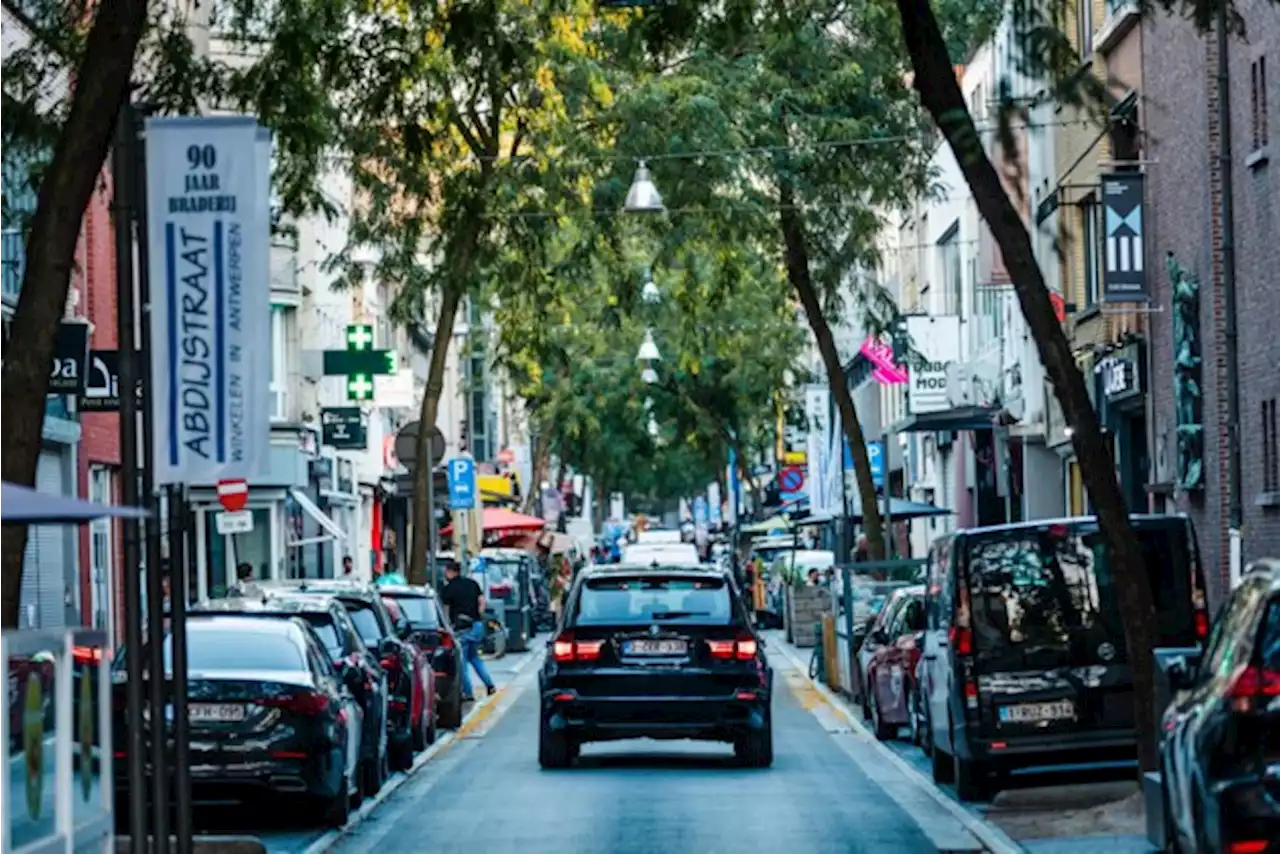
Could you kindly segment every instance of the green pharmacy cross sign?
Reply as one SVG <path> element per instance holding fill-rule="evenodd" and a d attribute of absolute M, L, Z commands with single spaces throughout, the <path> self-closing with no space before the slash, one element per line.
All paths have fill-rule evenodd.
<path fill-rule="evenodd" d="M 323 354 L 323 371 L 325 375 L 346 376 L 347 399 L 354 401 L 366 401 L 372 399 L 375 387 L 373 377 L 377 375 L 390 375 L 396 373 L 397 361 L 394 351 L 372 349 L 373 326 L 365 324 L 347 325 L 346 334 L 347 347 L 343 350 L 326 350 Z"/>

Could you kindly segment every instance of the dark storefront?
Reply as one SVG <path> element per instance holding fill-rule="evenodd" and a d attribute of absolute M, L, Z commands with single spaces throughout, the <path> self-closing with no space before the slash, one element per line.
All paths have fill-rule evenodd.
<path fill-rule="evenodd" d="M 1146 490 L 1149 464 L 1145 377 L 1146 357 L 1144 343 L 1139 339 L 1133 339 L 1117 346 L 1098 358 L 1094 368 L 1096 387 L 1095 399 L 1100 402 L 1100 415 L 1104 429 L 1112 437 L 1119 484 L 1131 512 L 1147 512 L 1149 508 Z"/>

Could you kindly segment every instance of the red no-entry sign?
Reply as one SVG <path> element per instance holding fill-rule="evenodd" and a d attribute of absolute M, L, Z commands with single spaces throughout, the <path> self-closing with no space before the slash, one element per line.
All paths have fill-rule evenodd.
<path fill-rule="evenodd" d="M 244 510 L 247 504 L 249 489 L 246 481 L 242 479 L 227 479 L 218 481 L 216 488 L 219 501 L 224 509 L 229 512 L 238 512 Z"/>

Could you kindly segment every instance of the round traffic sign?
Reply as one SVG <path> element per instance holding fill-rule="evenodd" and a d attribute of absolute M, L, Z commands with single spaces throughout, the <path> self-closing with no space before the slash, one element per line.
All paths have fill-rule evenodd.
<path fill-rule="evenodd" d="M 782 492 L 791 493 L 799 491 L 804 486 L 805 478 L 804 470 L 797 466 L 788 466 L 781 470 L 778 480 L 779 486 Z"/>
<path fill-rule="evenodd" d="M 417 460 L 417 449 L 416 444 L 420 421 L 414 421 L 402 426 L 396 434 L 394 448 L 396 456 L 400 463 L 410 469 Z M 430 438 L 430 450 L 431 464 L 433 468 L 443 460 L 446 448 L 445 438 L 437 426 L 432 431 Z"/>
<path fill-rule="evenodd" d="M 229 512 L 238 512 L 244 510 L 247 504 L 249 489 L 247 483 L 244 479 L 225 479 L 218 481 L 216 486 L 217 496 L 222 507 Z"/>

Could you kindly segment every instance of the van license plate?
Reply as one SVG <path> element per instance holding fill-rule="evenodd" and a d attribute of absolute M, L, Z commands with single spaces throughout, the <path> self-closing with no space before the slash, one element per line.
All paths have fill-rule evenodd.
<path fill-rule="evenodd" d="M 1075 715 L 1074 704 L 1068 700 L 1042 703 L 1028 703 L 999 707 L 999 718 L 1002 723 L 1033 723 L 1049 721 L 1073 719 Z"/>
<path fill-rule="evenodd" d="M 623 647 L 624 654 L 631 655 L 678 656 L 686 654 L 687 649 L 686 642 L 682 640 L 633 640 L 624 642 Z"/>

